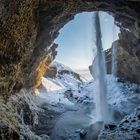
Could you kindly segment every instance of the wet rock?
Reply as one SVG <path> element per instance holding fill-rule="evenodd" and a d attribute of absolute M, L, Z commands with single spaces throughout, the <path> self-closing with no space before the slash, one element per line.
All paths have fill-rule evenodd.
<path fill-rule="evenodd" d="M 136 130 L 139 135 L 140 133 L 140 128 L 139 128 Z"/>
<path fill-rule="evenodd" d="M 130 81 L 134 83 L 140 84 L 140 79 L 137 77 L 140 77 L 140 72 L 139 74 L 140 66 L 140 56 L 136 54 L 140 51 L 139 49 L 140 47 L 139 43 L 139 39 L 130 32 L 123 29 L 121 29 L 121 34 L 120 34 L 117 48 L 118 52 L 117 61 L 117 76 L 122 77 L 125 79 Z M 139 91 L 137 88 L 135 92 L 139 92 Z"/>
<path fill-rule="evenodd" d="M 46 71 L 45 75 L 43 76 L 51 78 L 56 78 L 57 70 L 58 69 L 54 66 L 49 66 L 47 70 Z"/>
<path fill-rule="evenodd" d="M 47 135 L 46 135 L 43 134 L 39 136 L 43 139 L 41 140 L 50 140 L 50 137 Z"/>
<path fill-rule="evenodd" d="M 80 133 L 81 129 L 79 129 L 74 132 L 76 133 Z"/>
<path fill-rule="evenodd" d="M 64 75 L 72 75 L 77 81 L 82 82 L 81 76 L 77 73 L 69 69 L 68 69 L 63 65 L 57 62 L 54 62 L 52 63 L 47 67 L 46 72 L 44 76 L 45 77 L 54 78 L 59 77 L 59 79 L 63 79 Z"/>
<path fill-rule="evenodd" d="M 125 120 L 124 123 L 129 123 L 129 121 L 127 120 Z"/>
<path fill-rule="evenodd" d="M 111 123 L 109 124 L 105 124 L 104 128 L 105 126 L 105 129 L 116 130 L 114 129 L 118 126 L 115 124 Z"/>
<path fill-rule="evenodd" d="M 98 140 L 125 140 L 123 139 L 127 140 L 129 139 L 133 140 L 131 139 L 139 140 L 140 138 L 140 130 L 139 125 L 140 127 L 140 121 L 139 121 L 137 116 L 140 112 L 140 111 L 137 107 L 133 113 L 129 115 L 124 117 L 124 119 L 120 122 L 121 123 L 117 125 L 115 129 L 111 130 L 110 129 L 106 129 L 102 130 L 98 138 Z M 134 120 L 136 121 L 133 121 Z"/>
<path fill-rule="evenodd" d="M 131 122 L 136 122 L 136 120 L 132 120 Z"/>
<path fill-rule="evenodd" d="M 117 77 L 117 82 L 119 82 L 124 83 L 125 81 L 125 79 L 119 77 L 118 79 Z"/>
<path fill-rule="evenodd" d="M 112 72 L 112 49 L 109 49 L 103 52 L 105 52 L 105 57 L 107 70 L 107 74 L 111 74 Z"/>
<path fill-rule="evenodd" d="M 122 119 L 125 115 L 119 111 L 117 110 L 113 110 L 112 114 L 113 118 L 115 121 L 119 121 L 122 120 Z"/>
<path fill-rule="evenodd" d="M 126 131 L 130 130 L 129 129 L 125 127 L 122 127 L 121 130 Z"/>
<path fill-rule="evenodd" d="M 137 115 L 137 116 L 140 121 L 140 114 Z"/>
<path fill-rule="evenodd" d="M 87 131 L 85 129 L 81 129 L 79 134 L 81 138 L 83 138 L 87 135 Z"/>
<path fill-rule="evenodd" d="M 134 90 L 135 93 L 140 93 L 140 86 L 138 85 L 137 85 Z"/>
<path fill-rule="evenodd" d="M 55 117 L 52 115 L 51 114 L 50 119 L 53 119 Z"/>
<path fill-rule="evenodd" d="M 8 140 L 12 139 L 13 140 L 18 140 L 20 136 L 19 133 L 18 133 L 14 130 L 11 128 L 9 128 L 11 127 L 3 123 L 0 123 L 0 140 Z"/>
<path fill-rule="evenodd" d="M 140 84 L 140 81 L 138 77 L 140 77 L 140 72 L 139 74 L 140 66 L 140 56 L 135 54 L 140 51 L 139 39 L 138 39 L 131 33 L 125 30 L 121 29 L 121 33 L 118 40 L 114 42 L 113 42 L 112 46 L 115 46 L 116 48 L 116 75 L 119 77 L 118 82 L 122 82 L 128 80 L 134 83 Z M 106 64 L 107 68 L 107 73 L 111 74 L 112 64 L 112 48 L 111 48 L 105 51 Z M 138 89 L 137 87 L 134 92 L 137 93 L 139 93 L 140 91 L 139 87 Z"/>
<path fill-rule="evenodd" d="M 51 51 L 50 49 L 47 56 L 41 61 L 40 62 L 38 65 L 38 67 L 36 69 L 34 78 L 32 78 L 32 79 L 34 83 L 32 86 L 33 89 L 39 88 L 40 84 L 41 86 L 42 80 L 42 76 L 44 75 L 50 64 L 55 58 L 56 53 L 55 49 L 52 48 L 58 45 L 57 44 L 53 44 Z"/>
<path fill-rule="evenodd" d="M 23 121 L 25 125 L 32 125 L 33 126 L 35 122 L 36 113 L 30 108 L 30 100 L 28 103 L 24 98 L 20 98 L 22 99 L 19 99 L 19 101 L 16 107 L 17 111 L 18 114 L 22 117 L 21 119 L 22 123 Z"/>

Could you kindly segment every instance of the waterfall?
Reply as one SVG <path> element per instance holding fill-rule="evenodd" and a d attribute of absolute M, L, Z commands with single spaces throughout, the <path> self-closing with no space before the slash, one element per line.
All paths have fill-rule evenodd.
<path fill-rule="evenodd" d="M 106 72 L 105 59 L 103 50 L 102 46 L 101 33 L 100 21 L 99 17 L 99 13 L 97 11 L 94 16 L 93 21 L 96 32 L 96 47 L 97 53 L 92 63 L 91 71 L 92 75 L 94 78 L 97 89 L 96 88 L 96 93 L 95 102 L 96 108 L 97 120 L 100 121 L 107 121 L 108 119 L 108 113 L 107 96 L 106 98 L 107 90 L 106 80 L 105 78 Z"/>
<path fill-rule="evenodd" d="M 117 75 L 117 50 L 118 42 L 116 41 L 117 42 L 113 42 L 112 47 L 112 75 L 115 76 Z"/>
<path fill-rule="evenodd" d="M 112 45 L 112 75 L 115 76 L 116 74 L 116 53 L 115 55 L 116 49 L 114 42 Z"/>
<path fill-rule="evenodd" d="M 114 39 L 115 33 L 114 35 L 115 31 L 115 21 L 114 19 L 113 30 L 113 34 L 112 32 L 113 36 L 113 42 L 111 48 L 112 55 L 112 59 L 111 72 L 114 77 L 116 77 L 117 73 L 117 45 L 118 45 L 116 41 L 114 41 Z"/>

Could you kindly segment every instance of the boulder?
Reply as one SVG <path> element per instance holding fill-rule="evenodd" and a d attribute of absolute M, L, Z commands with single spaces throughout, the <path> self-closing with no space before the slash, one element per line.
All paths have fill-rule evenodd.
<path fill-rule="evenodd" d="M 113 125 L 113 128 L 111 124 L 111 127 L 113 129 L 108 129 L 104 128 L 104 130 L 102 130 L 98 138 L 98 140 L 125 140 L 123 139 L 127 140 L 131 139 L 132 140 L 139 140 L 140 138 L 140 132 L 139 130 L 140 122 L 137 117 L 137 116 L 140 112 L 140 110 L 138 107 L 132 114 L 125 116 L 123 120 L 117 125 Z"/>
<path fill-rule="evenodd" d="M 84 138 L 86 136 L 87 132 L 85 129 L 81 129 L 79 134 L 81 138 Z"/>
<path fill-rule="evenodd" d="M 118 126 L 116 124 L 110 123 L 109 124 L 105 124 L 104 128 L 105 126 L 105 129 L 114 130 L 116 130 L 114 129 Z"/>

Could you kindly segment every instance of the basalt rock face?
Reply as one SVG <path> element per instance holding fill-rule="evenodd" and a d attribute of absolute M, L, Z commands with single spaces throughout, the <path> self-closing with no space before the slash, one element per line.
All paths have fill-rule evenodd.
<path fill-rule="evenodd" d="M 119 0 L 115 1 L 105 0 L 68 0 L 70 1 L 62 0 L 21 0 L 23 1 L 18 0 L 14 1 L 8 0 L 1 0 L 0 3 L 0 92 L 1 96 L 6 97 L 19 91 L 23 87 L 29 88 L 34 87 L 38 87 L 40 82 L 38 82 L 40 78 L 44 73 L 44 69 L 43 72 L 38 72 L 41 67 L 45 62 L 44 62 L 48 57 L 49 51 L 55 38 L 57 37 L 61 28 L 67 23 L 74 18 L 75 14 L 85 11 L 92 11 L 99 10 L 111 12 L 111 13 L 115 18 L 117 25 L 121 27 L 129 28 L 130 32 L 139 39 L 140 37 L 140 12 L 139 8 L 140 6 L 140 2 L 136 0 L 135 1 L 129 0 Z"/>
<path fill-rule="evenodd" d="M 34 20 L 34 12 L 37 7 L 37 3 L 33 0 L 28 1 L 24 0 L 22 2 L 18 1 L 3 0 L 1 1 L 0 2 L 0 94 L 4 96 L 8 96 L 7 95 L 17 91 L 22 87 L 25 81 L 24 77 L 25 79 L 27 76 L 23 71 L 23 66 L 25 70 L 26 69 L 24 65 L 29 58 L 32 54 L 34 46 L 34 43 L 36 39 L 37 33 L 37 24 Z"/>
<path fill-rule="evenodd" d="M 123 30 L 121 34 L 120 35 L 120 39 L 118 45 L 118 49 L 117 64 L 118 70 L 117 68 L 118 73 L 117 71 L 119 77 L 122 77 L 130 81 L 135 83 L 140 84 L 140 53 L 140 39 L 138 39 L 131 33 L 127 31 Z"/>
<path fill-rule="evenodd" d="M 13 139 L 19 139 L 19 132 L 20 130 L 18 124 L 18 119 L 17 119 L 15 114 L 13 112 L 12 114 L 13 108 L 12 109 L 10 105 L 10 107 L 7 105 L 3 103 L 4 102 L 0 100 L 0 107 L 1 105 L 0 110 L 0 140 L 4 140 Z"/>
<path fill-rule="evenodd" d="M 48 49 L 48 52 L 45 58 L 41 61 L 36 69 L 36 70 L 33 74 L 34 77 L 35 75 L 34 79 L 32 78 L 29 79 L 30 83 L 30 85 L 28 81 L 28 84 L 27 86 L 33 86 L 34 89 L 38 88 L 40 85 L 42 81 L 42 77 L 46 72 L 46 71 L 49 67 L 50 63 L 54 60 L 57 53 L 55 50 L 58 46 L 57 44 L 53 44 L 53 45 L 49 51 Z"/>
<path fill-rule="evenodd" d="M 46 72 L 44 76 L 46 77 L 55 78 L 56 78 L 57 72 L 57 67 L 55 66 L 49 66 L 49 67 Z"/>
<path fill-rule="evenodd" d="M 134 83 L 140 84 L 140 78 L 139 80 L 140 75 L 139 70 L 140 72 L 140 54 L 139 56 L 140 50 L 140 40 L 136 38 L 133 34 L 127 31 L 122 29 L 121 32 L 121 34 L 119 36 L 119 40 L 113 42 L 112 47 L 114 46 L 116 50 L 116 69 L 116 76 L 117 76 L 126 80 L 128 80 Z M 113 48 L 111 48 L 105 51 L 106 64 L 107 68 L 107 73 L 110 74 L 112 73 L 112 56 L 114 57 L 112 53 Z"/>
<path fill-rule="evenodd" d="M 21 90 L 20 93 L 20 95 L 16 95 L 12 96 L 8 99 L 6 103 L 0 100 L 0 107 L 1 105 L 0 112 L 0 140 L 38 140 L 42 140 L 43 138 L 35 133 L 34 130 L 37 129 L 38 123 L 39 125 L 38 114 L 43 110 L 38 105 L 35 99 L 36 99 L 36 96 L 33 96 L 32 93 L 26 90 Z M 44 140 L 48 140 L 47 138 Z"/>
<path fill-rule="evenodd" d="M 140 138 L 140 117 L 139 119 L 140 113 L 140 108 L 137 108 L 133 113 L 128 116 L 127 116 L 117 125 L 112 129 L 108 127 L 109 128 L 105 127 L 104 129 L 100 134 L 98 138 L 98 140 L 125 140 L 123 139 L 127 140 L 131 139 L 132 140 L 139 140 Z"/>
<path fill-rule="evenodd" d="M 111 48 L 105 51 L 105 58 L 106 64 L 107 74 L 111 74 L 112 72 L 112 48 Z"/>

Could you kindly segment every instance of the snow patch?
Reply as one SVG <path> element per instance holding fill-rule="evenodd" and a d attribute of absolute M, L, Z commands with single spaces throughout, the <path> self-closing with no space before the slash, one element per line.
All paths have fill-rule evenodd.
<path fill-rule="evenodd" d="M 56 83 L 49 78 L 46 78 L 42 77 L 42 83 L 44 87 L 45 87 L 48 92 L 53 91 L 62 90 L 64 87 Z"/>

